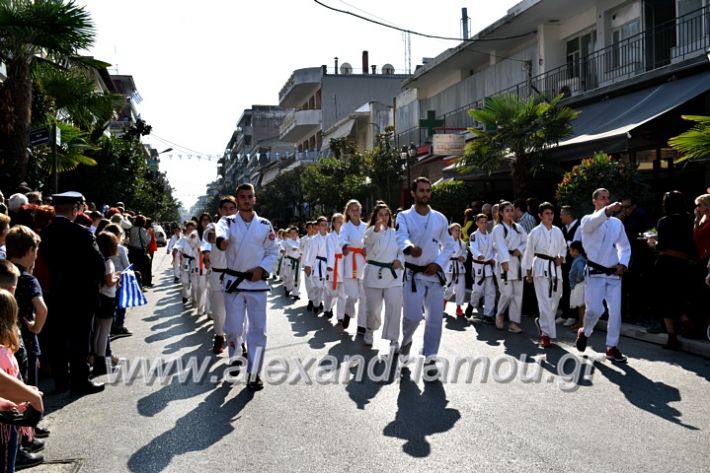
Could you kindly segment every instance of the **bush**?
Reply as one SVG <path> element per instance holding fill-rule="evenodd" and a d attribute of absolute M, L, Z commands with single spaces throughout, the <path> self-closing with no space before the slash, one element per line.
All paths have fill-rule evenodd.
<path fill-rule="evenodd" d="M 431 202 L 432 208 L 442 213 L 452 222 L 462 223 L 464 212 L 472 198 L 475 195 L 473 186 L 462 181 L 451 181 L 438 184 L 433 187 L 432 197 Z"/>
<path fill-rule="evenodd" d="M 603 153 L 597 153 L 592 158 L 586 159 L 564 175 L 563 179 L 558 185 L 556 197 L 560 205 L 570 205 L 575 209 L 576 215 L 581 216 L 593 212 L 592 197 L 593 191 L 602 187 L 608 189 L 613 199 L 619 200 L 628 196 L 632 196 L 641 203 L 648 201 L 650 194 L 649 186 L 643 182 L 635 166 L 615 160 Z"/>

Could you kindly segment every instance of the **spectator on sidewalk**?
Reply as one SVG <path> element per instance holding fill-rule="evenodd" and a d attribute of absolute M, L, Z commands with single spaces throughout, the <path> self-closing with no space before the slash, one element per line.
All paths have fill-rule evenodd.
<path fill-rule="evenodd" d="M 631 247 L 631 257 L 629 268 L 622 281 L 622 315 L 624 319 L 633 322 L 639 321 L 649 313 L 650 307 L 644 293 L 644 288 L 649 287 L 649 279 L 653 266 L 653 255 L 645 241 L 639 238 L 639 235 L 654 227 L 654 223 L 650 216 L 637 202 L 634 197 L 628 196 L 621 199 L 622 211 L 618 217 L 623 223 L 625 231 Z"/>
<path fill-rule="evenodd" d="M 6 259 L 6 255 L 5 240 L 7 233 L 9 232 L 11 221 L 10 216 L 0 213 L 0 260 Z"/>

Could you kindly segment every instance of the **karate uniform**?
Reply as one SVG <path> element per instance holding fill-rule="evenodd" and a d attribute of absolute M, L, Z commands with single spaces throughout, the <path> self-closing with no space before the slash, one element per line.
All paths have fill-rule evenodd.
<path fill-rule="evenodd" d="M 357 316 L 357 323 L 358 327 L 365 327 L 367 315 L 366 310 L 366 299 L 363 281 L 366 258 L 362 253 L 364 250 L 364 235 L 366 228 L 366 224 L 362 221 L 356 227 L 351 220 L 343 225 L 339 236 L 341 248 L 348 245 L 348 254 L 344 256 L 344 272 L 343 276 L 344 286 L 344 290 L 347 298 L 346 303 L 345 313 L 352 317 L 355 317 L 355 304 L 358 303 Z"/>
<path fill-rule="evenodd" d="M 501 221 L 492 231 L 492 237 L 496 262 L 496 277 L 500 294 L 497 311 L 501 315 L 507 308 L 510 321 L 517 323 L 521 323 L 521 315 L 523 292 L 523 277 L 520 257 L 515 257 L 510 253 L 518 249 L 522 254 L 525 250 L 527 235 L 524 229 L 520 225 L 513 223 L 511 227 Z M 502 265 L 507 261 L 509 268 L 507 272 L 503 272 Z"/>
<path fill-rule="evenodd" d="M 524 273 L 531 269 L 540 316 L 539 321 L 541 333 L 552 338 L 556 338 L 556 326 L 555 322 L 556 314 L 563 288 L 563 276 L 562 267 L 555 264 L 554 258 L 565 258 L 567 251 L 567 245 L 562 232 L 558 227 L 552 226 L 549 230 L 542 224 L 538 224 L 528 235 L 522 263 Z"/>
<path fill-rule="evenodd" d="M 304 267 L 311 267 L 311 274 L 305 278 L 308 282 L 307 289 L 310 285 L 311 289 L 309 295 L 309 299 L 312 303 L 314 308 L 320 307 L 323 303 L 327 274 L 327 235 L 316 234 L 309 239 L 308 251 L 304 259 Z"/>
<path fill-rule="evenodd" d="M 346 299 L 343 282 L 344 267 L 342 250 L 340 244 L 339 234 L 334 231 L 328 233 L 326 240 L 327 258 L 327 265 L 328 271 L 324 299 L 324 312 L 331 312 L 336 309 L 337 320 L 343 320 L 345 311 Z"/>
<path fill-rule="evenodd" d="M 375 226 L 369 226 L 365 232 L 364 241 L 368 260 L 364 273 L 364 283 L 367 300 L 366 309 L 367 316 L 366 325 L 368 337 L 372 336 L 372 332 L 380 328 L 383 302 L 385 311 L 382 337 L 394 344 L 398 342 L 399 338 L 403 299 L 402 283 L 403 279 L 403 270 L 382 266 L 390 265 L 397 259 L 404 267 L 404 257 L 398 247 L 396 231 L 389 227 L 375 233 Z"/>
<path fill-rule="evenodd" d="M 609 314 L 606 341 L 606 347 L 616 347 L 619 342 L 621 326 L 621 277 L 615 274 L 605 274 L 594 268 L 595 264 L 607 268 L 609 273 L 618 264 L 623 264 L 628 268 L 631 252 L 631 248 L 622 222 L 615 217 L 607 217 L 604 207 L 594 213 L 583 216 L 579 230 L 583 246 L 587 254 L 587 270 L 585 293 L 584 334 L 589 337 L 604 311 L 603 301 L 605 301 Z"/>
<path fill-rule="evenodd" d="M 493 239 L 490 233 L 481 233 L 478 229 L 470 236 L 470 250 L 472 254 L 473 264 L 472 262 L 473 280 L 470 302 L 471 307 L 478 307 L 481 297 L 484 299 L 484 316 L 493 318 L 495 315 L 495 307 L 496 287 L 494 279 L 495 255 Z M 481 256 L 485 257 L 483 261 L 477 260 Z"/>
<path fill-rule="evenodd" d="M 173 256 L 172 264 L 173 268 L 173 273 L 175 278 L 180 279 L 181 275 L 180 255 L 179 252 Z M 175 248 L 176 245 L 180 238 L 173 234 L 170 239 L 167 246 L 167 254 L 171 254 Z"/>
<path fill-rule="evenodd" d="M 224 302 L 224 297 L 222 285 L 222 280 L 227 266 L 226 253 L 210 243 L 203 237 L 203 251 L 209 252 L 211 266 L 208 278 L 208 298 L 214 326 L 215 335 L 220 336 L 224 336 L 224 325 L 226 313 Z M 206 236 L 207 230 L 215 228 L 215 223 L 210 223 L 204 235 Z"/>
<path fill-rule="evenodd" d="M 397 217 L 397 239 L 400 250 L 405 253 L 404 310 L 402 347 L 410 344 L 416 330 L 422 319 L 425 319 L 425 327 L 423 356 L 437 356 L 440 343 L 443 323 L 443 308 L 442 304 L 445 282 L 443 273 L 454 250 L 454 241 L 448 233 L 448 221 L 444 215 L 432 209 L 424 216 L 417 213 L 413 205 L 410 209 L 400 212 Z M 418 270 L 432 263 L 436 263 L 441 269 L 441 273 L 427 275 Z M 413 245 L 422 249 L 422 254 L 418 258 L 406 253 Z"/>
<path fill-rule="evenodd" d="M 306 236 L 301 237 L 299 243 L 302 264 L 301 271 L 302 273 L 304 271 L 306 266 L 307 266 L 306 261 L 308 254 L 309 254 L 311 242 L 314 236 L 304 235 Z M 313 280 L 304 273 L 303 276 L 304 284 L 306 291 L 306 295 L 309 301 L 313 302 Z M 300 280 L 300 274 L 299 277 Z"/>
<path fill-rule="evenodd" d="M 267 273 L 273 266 L 278 256 L 278 249 L 275 243 L 275 234 L 270 222 L 254 213 L 251 221 L 246 223 L 238 212 L 235 216 L 222 217 L 216 226 L 216 238 L 230 241 L 226 251 L 227 268 L 223 281 L 226 316 L 224 330 L 228 340 L 229 357 L 234 358 L 240 348 L 239 343 L 244 334 L 245 318 L 248 320 L 246 338 L 248 353 L 247 371 L 252 374 L 258 374 L 263 363 L 266 344 L 266 294 L 269 288 L 266 280 L 253 281 L 239 275 L 253 268 L 260 267 Z M 258 365 L 253 365 L 257 360 L 257 352 L 259 352 Z"/>
<path fill-rule="evenodd" d="M 283 240 L 277 237 L 275 240 L 275 242 L 279 251 L 279 255 L 273 269 L 272 273 L 278 278 L 280 278 L 283 261 L 284 256 L 283 255 Z"/>
<path fill-rule="evenodd" d="M 455 302 L 457 306 L 463 305 L 465 298 L 465 260 L 467 255 L 466 246 L 462 240 L 454 240 L 454 250 L 446 267 L 445 266 L 446 282 L 444 298 L 447 302 L 455 294 Z M 458 260 L 459 256 L 464 258 L 463 262 Z"/>
<path fill-rule="evenodd" d="M 196 255 L 194 249 L 190 243 L 188 235 L 183 234 L 183 236 L 178 241 L 175 246 L 179 253 L 178 258 L 180 260 L 181 268 L 180 278 L 181 284 L 182 299 L 190 299 L 192 296 L 191 286 L 192 288 L 192 275 L 196 266 Z"/>
<path fill-rule="evenodd" d="M 204 314 L 206 310 L 207 292 L 207 276 L 208 270 L 205 266 L 201 243 L 203 243 L 196 229 L 189 237 L 189 242 L 195 255 L 195 266 L 191 276 L 191 288 L 192 298 L 198 316 Z"/>
<path fill-rule="evenodd" d="M 300 267 L 301 257 L 299 240 L 294 240 L 287 238 L 282 241 L 282 248 L 284 253 L 284 257 L 282 265 L 282 273 L 285 287 L 290 296 L 295 297 L 299 297 L 300 275 Z"/>

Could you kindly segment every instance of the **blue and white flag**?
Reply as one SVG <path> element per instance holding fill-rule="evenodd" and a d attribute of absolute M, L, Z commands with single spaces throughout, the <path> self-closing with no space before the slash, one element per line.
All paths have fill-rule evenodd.
<path fill-rule="evenodd" d="M 118 306 L 120 308 L 125 308 L 146 305 L 148 302 L 141 290 L 136 277 L 135 273 L 132 269 L 132 265 L 131 265 L 121 273 Z"/>

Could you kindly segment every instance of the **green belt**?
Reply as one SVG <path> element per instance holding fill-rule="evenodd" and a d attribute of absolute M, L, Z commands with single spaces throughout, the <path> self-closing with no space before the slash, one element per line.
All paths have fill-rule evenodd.
<path fill-rule="evenodd" d="M 291 257 L 290 256 L 286 256 L 290 261 L 291 259 L 290 264 L 292 269 L 295 273 L 295 280 L 296 284 L 298 283 L 299 279 L 299 273 L 300 259 Z"/>
<path fill-rule="evenodd" d="M 393 263 L 387 263 L 370 260 L 368 260 L 367 263 L 380 268 L 378 271 L 378 278 L 382 280 L 382 272 L 383 268 L 388 268 L 391 272 L 394 279 L 397 279 L 397 275 L 394 268 L 393 267 Z"/>

